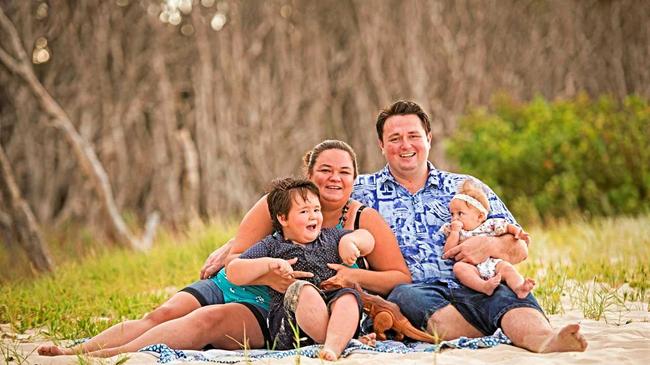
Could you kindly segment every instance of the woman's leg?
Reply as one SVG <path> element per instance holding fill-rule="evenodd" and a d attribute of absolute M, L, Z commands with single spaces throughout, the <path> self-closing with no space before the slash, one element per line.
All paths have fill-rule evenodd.
<path fill-rule="evenodd" d="M 47 356 L 66 355 L 91 352 L 103 349 L 117 347 L 128 343 L 152 328 L 167 321 L 181 317 L 201 307 L 197 299 L 192 295 L 186 292 L 178 292 L 163 304 L 139 320 L 129 320 L 115 325 L 109 328 L 82 344 L 69 348 L 53 345 L 43 345 L 38 348 L 38 354 Z"/>
<path fill-rule="evenodd" d="M 90 356 L 109 357 L 128 352 L 134 352 L 146 346 L 159 343 L 163 343 L 174 349 L 183 349 L 200 350 L 209 344 L 217 348 L 233 350 L 241 348 L 240 344 L 248 343 L 248 348 L 264 348 L 263 334 L 255 316 L 247 306 L 236 303 L 219 305 L 212 305 L 200 308 L 183 317 L 163 323 L 151 329 L 132 341 L 124 345 L 89 353 Z"/>
<path fill-rule="evenodd" d="M 346 293 L 337 298 L 331 305 L 331 313 L 327 329 L 326 339 L 320 356 L 326 360 L 333 361 L 337 359 L 345 348 L 354 335 L 358 326 L 359 320 L 359 307 L 356 296 L 351 293 Z"/>

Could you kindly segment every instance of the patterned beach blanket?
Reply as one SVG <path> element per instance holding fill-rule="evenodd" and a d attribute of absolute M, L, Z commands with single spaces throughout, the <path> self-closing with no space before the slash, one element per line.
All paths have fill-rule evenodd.
<path fill-rule="evenodd" d="M 233 351 L 221 350 L 194 351 L 186 350 L 174 350 L 163 344 L 157 344 L 145 347 L 139 352 L 150 352 L 156 354 L 159 358 L 158 362 L 164 364 L 176 361 L 204 361 L 225 364 L 232 364 L 248 360 L 277 359 L 299 355 L 312 358 L 317 358 L 321 345 L 308 346 L 300 349 L 282 351 L 262 350 Z M 352 340 L 342 354 L 342 358 L 357 353 L 369 354 L 376 353 L 393 353 L 402 354 L 416 352 L 436 352 L 445 348 L 476 349 L 493 347 L 502 344 L 511 344 L 511 340 L 498 329 L 493 335 L 477 338 L 469 338 L 463 337 L 450 341 L 444 341 L 437 345 L 419 342 L 406 343 L 395 341 L 378 341 L 375 347 L 367 346 L 356 340 Z"/>

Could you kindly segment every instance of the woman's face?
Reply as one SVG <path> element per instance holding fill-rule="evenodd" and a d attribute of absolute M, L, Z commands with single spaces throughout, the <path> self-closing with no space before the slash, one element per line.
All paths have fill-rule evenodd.
<path fill-rule="evenodd" d="M 328 202 L 335 203 L 347 201 L 350 197 L 354 181 L 354 177 L 355 173 L 352 160 L 349 154 L 345 151 L 337 149 L 332 149 L 321 152 L 316 161 L 309 177 L 319 188 L 321 202 Z"/>

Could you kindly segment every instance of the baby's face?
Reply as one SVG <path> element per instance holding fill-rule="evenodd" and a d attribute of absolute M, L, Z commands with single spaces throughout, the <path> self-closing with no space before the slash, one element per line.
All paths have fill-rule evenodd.
<path fill-rule="evenodd" d="M 450 212 L 452 216 L 452 221 L 460 221 L 463 226 L 463 230 L 469 231 L 474 229 L 478 227 L 485 219 L 482 213 L 478 211 L 475 207 L 470 206 L 464 201 L 457 199 L 453 199 L 450 203 Z"/>

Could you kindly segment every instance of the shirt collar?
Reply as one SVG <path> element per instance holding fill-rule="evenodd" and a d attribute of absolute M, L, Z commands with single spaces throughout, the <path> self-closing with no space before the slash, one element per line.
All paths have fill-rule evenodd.
<path fill-rule="evenodd" d="M 427 186 L 431 185 L 435 187 L 439 186 L 439 176 L 438 171 L 433 164 L 429 161 L 427 161 L 428 175 L 426 185 Z M 388 163 L 379 173 L 377 181 L 381 184 L 385 184 L 388 180 L 395 184 L 400 185 L 396 180 L 390 171 Z"/>

